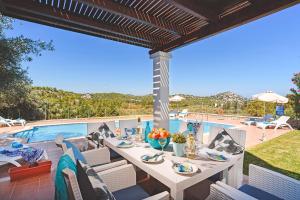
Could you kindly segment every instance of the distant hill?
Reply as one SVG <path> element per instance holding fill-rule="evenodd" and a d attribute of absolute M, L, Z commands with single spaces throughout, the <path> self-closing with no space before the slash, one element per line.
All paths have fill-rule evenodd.
<path fill-rule="evenodd" d="M 209 96 L 198 96 L 192 95 L 178 94 L 178 95 L 183 97 L 187 99 L 187 100 L 192 99 L 197 99 L 205 101 L 210 101 L 224 103 L 234 103 L 239 102 L 237 103 L 241 104 L 247 101 L 247 98 L 244 97 L 240 95 L 230 91 L 226 91 L 226 92 L 217 93 L 217 94 Z"/>
<path fill-rule="evenodd" d="M 244 103 L 247 99 L 243 97 L 240 95 L 233 93 L 235 92 L 228 91 L 226 92 L 219 93 L 217 94 L 209 97 L 211 98 L 217 101 L 223 102 L 226 103 L 230 102 L 228 103 L 238 102 L 240 104 Z"/>

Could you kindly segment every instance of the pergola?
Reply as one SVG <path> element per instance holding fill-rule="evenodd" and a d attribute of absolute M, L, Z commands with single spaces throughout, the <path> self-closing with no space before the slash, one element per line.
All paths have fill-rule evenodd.
<path fill-rule="evenodd" d="M 0 0 L 0 7 L 3 14 L 12 17 L 73 31 L 117 41 L 150 49 L 150 56 L 153 60 L 154 125 L 157 127 L 163 127 L 168 129 L 169 111 L 169 67 L 170 51 L 183 46 L 227 30 L 236 27 L 294 5 L 300 2 L 300 0 Z"/>

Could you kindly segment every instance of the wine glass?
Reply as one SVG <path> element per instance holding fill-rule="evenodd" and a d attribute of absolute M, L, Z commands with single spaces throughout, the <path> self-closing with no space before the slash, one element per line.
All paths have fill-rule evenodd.
<path fill-rule="evenodd" d="M 158 142 L 162 149 L 162 151 L 161 151 L 163 155 L 163 148 L 165 147 L 167 140 L 166 138 L 161 138 L 157 140 L 159 141 Z"/>

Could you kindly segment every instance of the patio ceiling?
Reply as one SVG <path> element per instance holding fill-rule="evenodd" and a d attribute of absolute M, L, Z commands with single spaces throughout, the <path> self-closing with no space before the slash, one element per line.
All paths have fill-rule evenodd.
<path fill-rule="evenodd" d="M 257 19 L 261 17 L 294 5 L 300 2 L 300 0 L 0 0 L 1 9 L 4 15 L 25 20 L 82 33 L 143 47 L 150 49 L 150 54 L 160 51 L 167 52 L 185 45 Z"/>

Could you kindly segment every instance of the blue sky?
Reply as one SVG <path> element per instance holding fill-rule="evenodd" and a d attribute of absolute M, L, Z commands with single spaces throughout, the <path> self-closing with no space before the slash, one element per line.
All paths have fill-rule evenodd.
<path fill-rule="evenodd" d="M 274 91 L 283 95 L 287 94 L 292 86 L 291 79 L 293 73 L 300 71 L 300 6 L 298 5 L 245 25 L 178 49 L 172 52 L 172 58 L 170 64 L 170 92 L 200 95 L 209 95 L 229 90 L 248 97 L 254 94 L 268 90 Z M 12 31 L 7 31 L 7 36 L 23 35 L 30 38 L 48 41 L 53 40 L 55 48 L 54 52 L 44 52 L 42 56 L 29 63 L 24 63 L 24 67 L 29 67 L 29 74 L 35 86 L 48 86 L 78 92 L 117 92 L 135 94 L 148 94 L 152 92 L 152 62 L 149 58 L 148 50 L 143 48 L 85 35 L 18 20 L 16 20 Z"/>

